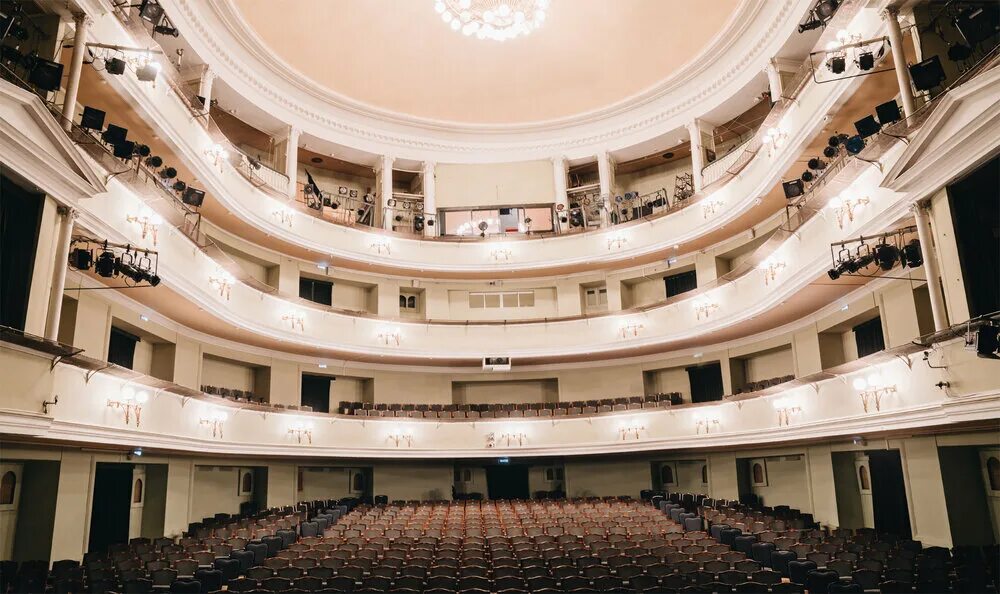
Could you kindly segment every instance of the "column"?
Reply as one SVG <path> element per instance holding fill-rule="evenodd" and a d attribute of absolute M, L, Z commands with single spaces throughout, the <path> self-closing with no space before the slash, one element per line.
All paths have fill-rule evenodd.
<path fill-rule="evenodd" d="M 909 510 L 913 539 L 923 541 L 924 546 L 937 546 L 952 547 L 952 539 L 936 438 L 930 436 L 903 439 L 900 443 L 900 450 L 906 490 L 909 501 Z"/>
<path fill-rule="evenodd" d="M 381 157 L 378 175 L 379 199 L 381 210 L 383 229 L 392 230 L 393 226 L 393 213 L 388 201 L 392 199 L 392 170 L 394 159 L 391 155 L 386 154 Z"/>
<path fill-rule="evenodd" d="M 597 155 L 598 163 L 600 190 L 601 198 L 605 201 L 600 213 L 601 228 L 610 225 L 609 209 L 614 199 L 614 164 L 609 151 L 603 151 Z"/>
<path fill-rule="evenodd" d="M 940 281 L 940 270 L 933 244 L 933 237 L 926 205 L 919 202 L 913 205 L 912 210 L 914 214 L 923 260 L 935 329 L 939 331 L 948 327 L 948 322 L 943 293 Z"/>
<path fill-rule="evenodd" d="M 82 13 L 74 14 L 75 30 L 73 48 L 67 85 L 63 106 L 63 126 L 66 131 L 71 130 L 76 111 L 76 105 L 84 57 L 86 50 L 86 39 L 90 22 L 89 17 Z"/>
<path fill-rule="evenodd" d="M 399 305 L 400 283 L 393 279 L 387 279 L 378 283 L 377 288 L 377 316 L 385 318 L 397 318 L 400 313 Z"/>
<path fill-rule="evenodd" d="M 774 58 L 772 58 L 764 68 L 768 78 L 769 88 L 772 103 L 781 100 L 783 91 L 780 71 Z"/>
<path fill-rule="evenodd" d="M 909 72 L 904 52 L 902 34 L 898 19 L 898 9 L 894 7 L 887 7 L 883 13 L 883 17 L 886 21 L 895 71 L 904 113 L 907 118 L 914 113 L 915 107 Z"/>
<path fill-rule="evenodd" d="M 423 182 L 424 205 L 423 209 L 425 218 L 425 223 L 423 233 L 424 237 L 433 237 L 439 234 L 437 216 L 436 201 L 435 168 L 435 163 L 430 161 L 424 161 L 422 170 Z"/>
<path fill-rule="evenodd" d="M 568 211 L 569 205 L 567 187 L 567 163 L 566 158 L 562 155 L 550 158 L 553 164 L 554 187 L 555 191 L 554 203 L 555 209 L 554 215 L 557 220 L 560 215 Z M 561 232 L 565 230 L 563 226 L 555 221 L 555 228 Z"/>
<path fill-rule="evenodd" d="M 806 451 L 807 468 L 812 511 L 815 520 L 824 525 L 836 527 L 840 525 L 837 503 L 832 453 L 829 445 L 808 447 Z"/>
<path fill-rule="evenodd" d="M 700 193 L 702 189 L 702 171 L 705 165 L 705 158 L 701 130 L 699 123 L 696 119 L 687 124 L 691 147 L 693 184 L 695 193 Z"/>
<path fill-rule="evenodd" d="M 289 125 L 285 148 L 285 173 L 289 180 L 288 189 L 288 196 L 293 199 L 296 195 L 297 187 L 298 147 L 301 130 L 294 126 Z"/>
<path fill-rule="evenodd" d="M 279 507 L 295 505 L 297 501 L 297 466 L 293 464 L 286 464 L 275 463 L 267 465 L 267 499 L 266 506 L 271 507 Z"/>
<path fill-rule="evenodd" d="M 49 340 L 57 340 L 61 315 L 62 303 L 68 266 L 69 251 L 74 223 L 73 222 L 77 215 L 76 211 L 67 207 L 59 206 L 57 211 L 60 216 L 60 225 L 55 254 L 52 281 L 49 293 L 48 315 L 46 321 L 44 337 Z"/>
<path fill-rule="evenodd" d="M 163 536 L 180 536 L 187 530 L 190 520 L 191 500 L 193 489 L 195 466 L 192 459 L 179 459 L 170 457 L 167 464 L 167 472 L 166 499 L 164 507 Z"/>
<path fill-rule="evenodd" d="M 792 336 L 792 345 L 795 377 L 803 377 L 822 371 L 822 351 L 819 334 L 815 326 L 796 332 Z"/>
<path fill-rule="evenodd" d="M 210 112 L 214 80 L 217 75 L 205 64 L 199 82 L 198 96 L 202 97 L 204 101 L 204 113 L 208 114 Z"/>
<path fill-rule="evenodd" d="M 89 537 L 88 525 L 90 520 L 95 464 L 93 455 L 67 449 L 63 451 L 60 461 L 54 516 L 52 525 L 53 535 L 51 549 L 51 559 L 71 559 L 82 560 L 84 553 L 87 549 Z"/>
<path fill-rule="evenodd" d="M 739 489 L 737 475 L 737 462 L 735 453 L 712 453 L 707 456 L 709 471 L 709 495 L 716 499 L 729 499 L 736 500 L 739 496 Z"/>

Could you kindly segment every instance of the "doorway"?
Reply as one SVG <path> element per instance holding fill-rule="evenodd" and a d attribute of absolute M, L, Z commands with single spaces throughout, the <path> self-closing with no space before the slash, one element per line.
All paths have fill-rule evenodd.
<path fill-rule="evenodd" d="M 890 533 L 907 540 L 912 537 L 904 478 L 899 450 L 872 450 L 866 452 L 869 459 L 871 486 L 875 527 L 878 531 Z"/>
<path fill-rule="evenodd" d="M 110 544 L 128 544 L 131 503 L 133 470 L 133 464 L 97 463 L 95 476 L 88 552 L 105 552 Z"/>
<path fill-rule="evenodd" d="M 492 500 L 501 499 L 528 499 L 530 495 L 528 465 L 492 465 L 486 467 L 488 497 Z"/>

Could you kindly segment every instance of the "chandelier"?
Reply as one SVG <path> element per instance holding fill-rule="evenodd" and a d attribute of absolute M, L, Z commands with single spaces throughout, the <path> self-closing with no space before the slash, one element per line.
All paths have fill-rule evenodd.
<path fill-rule="evenodd" d="M 543 25 L 550 0 L 435 0 L 435 10 L 454 31 L 460 31 L 467 36 L 475 35 L 479 39 L 490 39 L 501 41 L 528 34 Z"/>

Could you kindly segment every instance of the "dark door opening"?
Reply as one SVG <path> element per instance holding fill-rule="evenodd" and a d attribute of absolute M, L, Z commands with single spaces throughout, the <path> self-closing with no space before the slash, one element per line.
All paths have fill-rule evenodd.
<path fill-rule="evenodd" d="M 905 539 L 912 537 L 906 493 L 900 454 L 899 450 L 875 450 L 868 451 L 872 491 L 875 527 L 878 531 L 893 534 Z"/>
<path fill-rule="evenodd" d="M 94 485 L 88 552 L 105 552 L 110 544 L 128 544 L 132 486 L 133 468 L 132 464 L 97 463 Z"/>
<path fill-rule="evenodd" d="M 530 495 L 527 465 L 493 465 L 486 467 L 488 496 L 491 500 L 500 499 L 528 499 Z"/>

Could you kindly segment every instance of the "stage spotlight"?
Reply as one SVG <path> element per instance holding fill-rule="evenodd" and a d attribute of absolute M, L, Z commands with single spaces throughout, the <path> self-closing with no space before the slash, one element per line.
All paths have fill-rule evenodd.
<path fill-rule="evenodd" d="M 812 182 L 815 178 L 814 174 L 810 171 L 804 171 L 801 175 L 800 177 L 801 181 L 806 182 Z"/>
<path fill-rule="evenodd" d="M 874 254 L 879 266 L 883 271 L 887 271 L 891 270 L 899 259 L 899 251 L 897 247 L 893 245 L 884 243 L 880 243 L 875 247 Z"/>
<path fill-rule="evenodd" d="M 881 127 L 878 121 L 875 120 L 874 116 L 868 115 L 860 120 L 856 121 L 854 125 L 857 132 L 863 139 L 874 135 L 879 132 Z"/>
<path fill-rule="evenodd" d="M 957 62 L 963 62 L 971 57 L 973 50 L 970 46 L 962 44 L 949 45 L 947 53 L 948 58 L 952 61 Z"/>
<path fill-rule="evenodd" d="M 794 180 L 786 181 L 782 183 L 784 194 L 787 200 L 798 197 L 802 195 L 804 191 L 804 188 L 802 180 L 796 179 Z"/>
<path fill-rule="evenodd" d="M 167 180 L 175 178 L 177 176 L 177 172 L 175 168 L 171 167 L 166 167 L 160 170 L 158 174 L 163 180 Z"/>
<path fill-rule="evenodd" d="M 126 67 L 126 63 L 124 60 L 117 58 L 111 58 L 105 62 L 105 70 L 108 74 L 115 75 L 122 75 L 125 71 Z"/>
<path fill-rule="evenodd" d="M 935 55 L 919 63 L 909 67 L 910 73 L 915 90 L 920 91 L 928 91 L 940 85 L 945 79 L 945 75 L 939 57 Z"/>
<path fill-rule="evenodd" d="M 115 259 L 114 266 L 116 274 L 122 276 L 129 278 L 137 283 L 142 282 L 143 279 L 142 272 L 134 265 L 132 257 L 128 254 L 126 254 L 121 257 Z"/>
<path fill-rule="evenodd" d="M 827 68 L 834 74 L 841 74 L 845 72 L 846 68 L 846 58 L 841 55 L 832 57 L 827 63 Z"/>
<path fill-rule="evenodd" d="M 824 157 L 831 159 L 835 157 L 839 154 L 839 149 L 835 146 L 828 146 L 824 148 L 823 153 Z"/>
<path fill-rule="evenodd" d="M 148 157 L 151 152 L 150 146 L 143 144 L 134 144 L 134 155 L 141 157 Z"/>
<path fill-rule="evenodd" d="M 115 145 L 123 143 L 126 139 L 128 130 L 113 124 L 109 124 L 106 130 L 103 132 L 101 137 L 104 142 L 108 144 Z"/>
<path fill-rule="evenodd" d="M 160 156 L 154 155 L 155 156 L 150 156 L 145 159 L 144 162 L 148 167 L 156 169 L 163 165 L 163 161 Z"/>
<path fill-rule="evenodd" d="M 913 239 L 906 245 L 902 249 L 900 260 L 902 266 L 913 268 L 919 267 L 923 264 L 923 260 L 921 246 L 919 239 Z"/>
<path fill-rule="evenodd" d="M 901 119 L 902 115 L 898 105 L 894 99 L 876 106 L 876 115 L 880 125 L 884 126 L 897 121 Z"/>
<path fill-rule="evenodd" d="M 183 181 L 178 180 L 172 184 L 171 189 L 175 192 L 183 192 L 187 189 L 187 184 Z"/>
<path fill-rule="evenodd" d="M 827 271 L 828 276 L 832 280 L 836 280 L 840 278 L 841 274 L 836 268 L 832 268 Z"/>
<path fill-rule="evenodd" d="M 851 137 L 844 144 L 845 148 L 850 155 L 858 155 L 865 147 L 864 139 L 859 135 L 855 136 Z"/>
<path fill-rule="evenodd" d="M 582 210 L 576 209 L 570 212 L 570 225 L 573 227 L 582 227 L 584 224 L 584 220 Z"/>
<path fill-rule="evenodd" d="M 857 64 L 860 70 L 865 71 L 871 70 L 874 66 L 874 54 L 870 51 L 865 51 L 858 55 L 857 60 Z"/>
<path fill-rule="evenodd" d="M 424 215 L 416 215 L 413 222 L 414 230 L 418 232 L 423 231 L 425 226 Z"/>
<path fill-rule="evenodd" d="M 93 108 L 85 105 L 82 113 L 80 126 L 85 129 L 96 130 L 102 130 L 103 128 L 106 115 L 106 112 L 98 109 Z"/>
<path fill-rule="evenodd" d="M 182 197 L 182 202 L 188 205 L 196 207 L 202 206 L 205 196 L 205 191 L 203 190 L 188 186 L 183 192 Z"/>
<path fill-rule="evenodd" d="M 108 278 L 115 276 L 116 270 L 116 259 L 114 253 L 106 248 L 108 247 L 105 245 L 104 249 L 99 255 L 94 267 L 96 273 L 101 277 Z"/>
<path fill-rule="evenodd" d="M 817 3 L 814 10 L 817 16 L 822 20 L 826 21 L 833 17 L 839 5 L 839 0 L 822 0 Z"/>
<path fill-rule="evenodd" d="M 113 153 L 116 158 L 126 160 L 131 159 L 134 155 L 136 144 L 132 141 L 126 140 L 113 146 Z"/>
<path fill-rule="evenodd" d="M 864 245 L 859 246 L 854 263 L 858 270 L 866 268 L 875 261 L 875 257 L 869 247 L 865 243 Z"/>
<path fill-rule="evenodd" d="M 153 33 L 172 37 L 179 37 L 179 33 L 178 29 L 172 26 L 168 25 L 159 25 L 154 28 Z"/>
<path fill-rule="evenodd" d="M 164 8 L 155 1 L 157 0 L 142 0 L 139 11 L 140 17 L 154 24 L 154 25 L 158 24 L 163 17 L 164 13 Z"/>
<path fill-rule="evenodd" d="M 71 252 L 70 259 L 70 266 L 76 269 L 85 271 L 90 270 L 93 264 L 93 253 L 91 250 L 82 248 L 76 248 Z"/>
<path fill-rule="evenodd" d="M 820 171 L 826 168 L 827 164 L 821 159 L 815 157 L 808 160 L 807 165 L 809 169 L 816 171 Z"/>
<path fill-rule="evenodd" d="M 820 20 L 816 19 L 812 19 L 808 21 L 799 25 L 798 27 L 798 31 L 800 34 L 808 31 L 817 29 L 823 26 L 825 24 Z"/>
<path fill-rule="evenodd" d="M 136 69 L 136 76 L 139 81 L 146 82 L 156 81 L 155 80 L 160 70 L 160 65 L 156 62 L 151 61 Z"/>
<path fill-rule="evenodd" d="M 1000 17 L 1000 9 L 995 2 L 983 2 L 964 8 L 953 20 L 955 27 L 962 36 L 970 48 L 974 47 L 997 34 Z"/>

